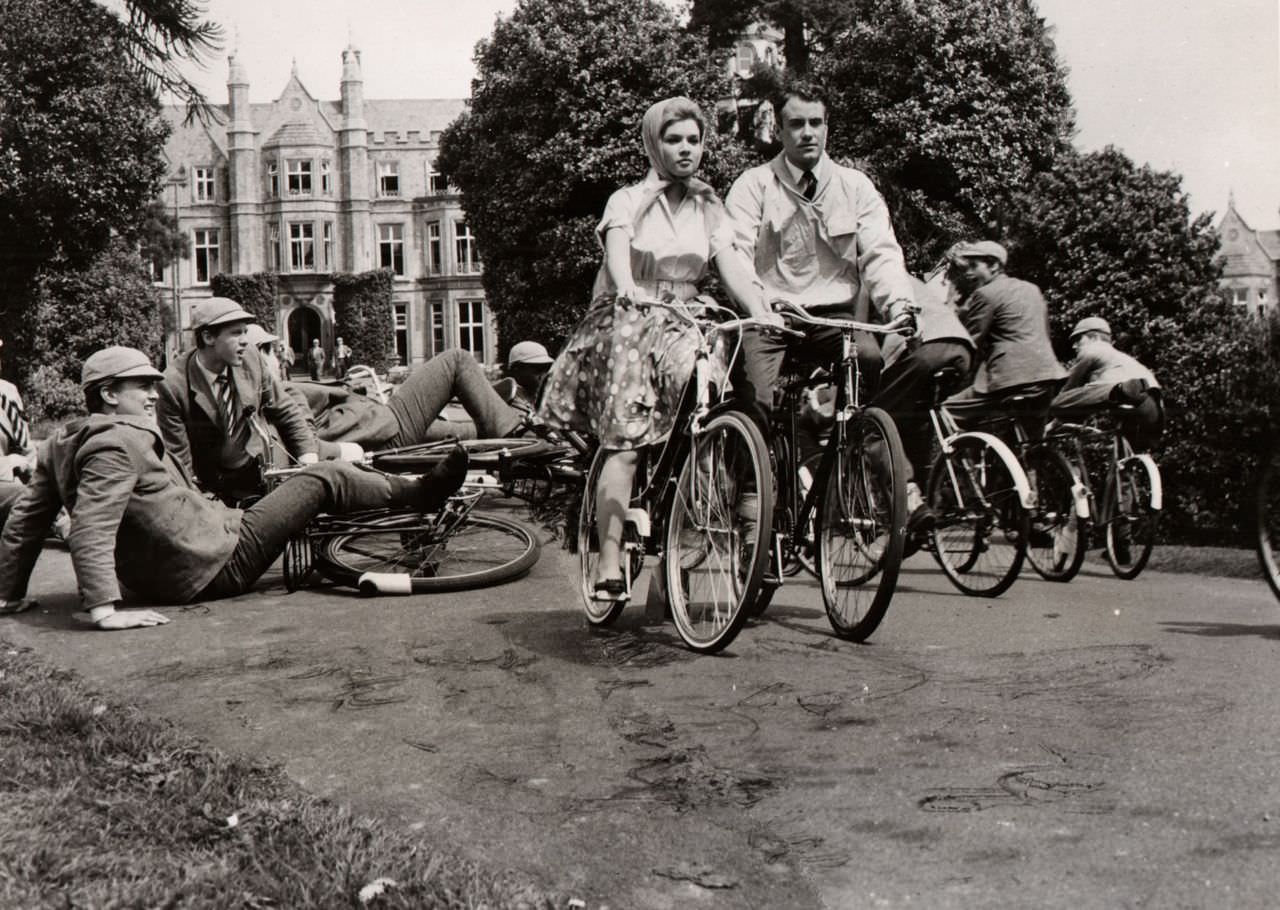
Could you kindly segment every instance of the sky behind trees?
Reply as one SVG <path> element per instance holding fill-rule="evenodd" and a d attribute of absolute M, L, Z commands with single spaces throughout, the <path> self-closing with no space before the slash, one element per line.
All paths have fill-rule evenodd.
<path fill-rule="evenodd" d="M 1194 210 L 1222 212 L 1233 189 L 1238 209 L 1254 227 L 1280 227 L 1280 50 L 1280 4 L 1270 0 L 1037 0 L 1041 13 L 1054 28 L 1059 53 L 1068 68 L 1078 116 L 1078 144 L 1086 151 L 1114 143 L 1137 161 L 1181 173 Z M 221 23 L 248 70 L 253 101 L 270 101 L 283 89 L 295 58 L 302 83 L 318 98 L 338 97 L 341 51 L 351 40 L 362 51 L 366 98 L 468 97 L 474 72 L 474 43 L 490 34 L 495 16 L 510 12 L 512 0 L 206 0 L 211 18 Z M 225 103 L 225 58 L 193 74 L 212 102 Z"/>

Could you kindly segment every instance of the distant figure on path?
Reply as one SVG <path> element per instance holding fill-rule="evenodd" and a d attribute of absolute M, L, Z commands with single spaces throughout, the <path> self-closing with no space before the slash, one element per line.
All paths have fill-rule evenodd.
<path fill-rule="evenodd" d="M 351 364 L 353 353 L 352 349 L 343 340 L 342 336 L 337 336 L 334 351 L 334 367 L 336 376 L 340 379 L 344 377 Z"/>
<path fill-rule="evenodd" d="M 309 374 L 312 381 L 319 381 L 325 363 L 326 357 L 318 339 L 313 339 L 311 347 L 308 352 L 308 358 Z"/>

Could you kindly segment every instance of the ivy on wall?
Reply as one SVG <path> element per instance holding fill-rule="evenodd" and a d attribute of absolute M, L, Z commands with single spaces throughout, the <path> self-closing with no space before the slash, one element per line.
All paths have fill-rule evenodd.
<path fill-rule="evenodd" d="M 394 347 L 394 322 L 392 297 L 393 271 L 385 268 L 358 273 L 334 273 L 333 278 L 333 305 L 335 325 L 335 337 L 342 337 L 353 352 L 353 363 L 365 364 L 380 372 L 388 371 L 396 362 Z"/>
<path fill-rule="evenodd" d="M 221 273 L 213 276 L 209 282 L 214 295 L 230 298 L 240 303 L 243 308 L 254 316 L 259 324 L 273 334 L 277 334 L 278 322 L 278 307 L 277 302 L 278 276 L 273 272 L 259 272 L 246 275 Z"/>

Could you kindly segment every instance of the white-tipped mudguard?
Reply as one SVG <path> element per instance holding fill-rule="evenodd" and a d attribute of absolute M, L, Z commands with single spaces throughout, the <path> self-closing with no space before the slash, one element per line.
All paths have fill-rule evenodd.
<path fill-rule="evenodd" d="M 1036 504 L 1026 473 L 1010 447 L 1001 439 L 990 433 L 978 431 L 959 432 L 948 438 L 943 445 L 949 454 L 955 444 L 963 440 L 970 439 L 980 440 L 992 448 L 1004 462 L 1015 486 L 1020 502 L 1025 509 L 1033 509 Z"/>
<path fill-rule="evenodd" d="M 1136 461 L 1141 463 L 1147 474 L 1151 492 L 1151 498 L 1150 507 L 1155 511 L 1161 511 L 1163 498 L 1162 480 L 1158 466 L 1151 455 L 1143 453 L 1130 456 L 1122 461 L 1122 466 Z"/>
<path fill-rule="evenodd" d="M 413 593 L 411 576 L 407 573 L 389 573 L 367 572 L 360 576 L 357 582 L 357 586 L 361 594 L 365 596 L 392 595 L 408 595 Z"/>

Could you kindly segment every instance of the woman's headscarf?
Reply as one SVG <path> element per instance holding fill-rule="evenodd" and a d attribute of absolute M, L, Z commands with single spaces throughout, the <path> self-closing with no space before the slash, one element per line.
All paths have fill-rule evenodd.
<path fill-rule="evenodd" d="M 673 123 L 685 120 L 695 120 L 699 125 L 700 133 L 705 141 L 706 127 L 699 105 L 687 97 L 678 96 L 658 101 L 647 110 L 642 121 L 642 142 L 653 172 L 659 178 L 660 184 L 656 192 L 639 206 L 638 213 L 643 213 L 670 184 L 683 181 L 689 193 L 698 196 L 705 196 L 711 199 L 717 198 L 711 186 L 697 177 L 691 177 L 684 181 L 674 177 L 663 165 L 660 151 L 662 134 L 666 127 Z"/>

